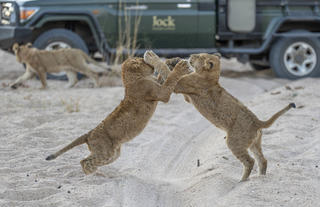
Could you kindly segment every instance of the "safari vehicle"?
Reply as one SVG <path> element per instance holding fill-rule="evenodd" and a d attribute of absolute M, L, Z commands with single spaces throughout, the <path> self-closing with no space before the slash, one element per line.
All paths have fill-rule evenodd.
<path fill-rule="evenodd" d="M 183 56 L 193 53 L 206 52 L 210 53 L 218 51 L 225 57 L 235 57 L 241 62 L 249 62 L 257 70 L 271 67 L 278 77 L 293 79 L 320 76 L 320 15 L 319 0 L 138 0 L 28 0 L 6 1 L 0 0 L 0 48 L 9 50 L 14 42 L 24 43 L 32 42 L 34 46 L 43 49 L 50 49 L 70 47 L 80 48 L 86 52 L 92 54 L 99 51 L 106 59 L 117 52 L 119 37 L 125 33 L 136 34 L 136 54 L 140 55 L 148 48 L 153 48 L 156 53 L 168 56 L 178 55 Z M 122 52 L 129 52 L 130 48 Z"/>

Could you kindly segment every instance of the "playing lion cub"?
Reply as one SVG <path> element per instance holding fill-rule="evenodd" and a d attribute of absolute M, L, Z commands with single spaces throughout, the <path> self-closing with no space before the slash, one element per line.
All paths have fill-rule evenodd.
<path fill-rule="evenodd" d="M 98 87 L 99 86 L 98 79 L 98 72 L 93 71 L 89 66 L 88 63 L 92 63 L 97 66 L 102 67 L 92 59 L 80 49 L 74 49 L 70 48 L 66 49 L 61 49 L 49 51 L 45 50 L 39 50 L 35 48 L 31 48 L 31 43 L 24 45 L 19 46 L 16 42 L 13 46 L 13 50 L 16 56 L 18 62 L 26 64 L 26 69 L 25 73 L 9 86 L 14 89 L 15 89 L 25 81 L 34 77 L 36 73 L 39 77 L 42 84 L 41 90 L 47 87 L 46 77 L 46 73 L 55 73 L 65 71 L 69 82 L 67 86 L 69 88 L 74 86 L 78 82 L 77 76 L 77 72 L 84 74 L 91 78 L 94 82 L 95 86 Z"/>
<path fill-rule="evenodd" d="M 180 77 L 188 72 L 187 65 L 187 61 L 182 61 L 177 64 L 166 80 L 162 85 L 159 84 L 153 74 L 154 72 L 154 68 L 144 62 L 143 58 L 129 58 L 122 65 L 122 79 L 125 90 L 125 95 L 119 106 L 94 129 L 78 138 L 70 144 L 54 154 L 47 157 L 46 160 L 51 160 L 74 147 L 78 145 L 86 143 L 91 152 L 90 156 L 80 162 L 85 173 L 88 174 L 92 173 L 96 170 L 98 166 L 106 165 L 114 161 L 119 157 L 121 144 L 129 141 L 139 134 L 143 130 L 153 114 L 156 108 L 158 101 L 168 102 L 171 94 Z"/>
<path fill-rule="evenodd" d="M 267 128 L 271 126 L 276 119 L 291 108 L 296 108 L 293 102 L 272 116 L 268 121 L 261 121 L 245 106 L 223 88 L 219 85 L 220 67 L 220 55 L 203 54 L 192 54 L 188 61 L 195 71 L 182 77 L 179 81 L 174 90 L 175 93 L 180 93 L 184 94 L 187 101 L 193 104 L 200 113 L 216 126 L 226 131 L 227 135 L 226 139 L 227 145 L 237 159 L 241 161 L 244 166 L 243 174 L 241 181 L 246 180 L 250 174 L 254 164 L 254 160 L 248 153 L 248 148 L 252 151 L 258 163 L 260 174 L 266 174 L 267 165 L 267 161 L 264 157 L 262 152 L 261 145 L 262 128 Z M 154 70 L 162 70 L 165 74 L 168 70 L 166 64 L 161 61 L 158 56 L 149 50 L 145 56 L 145 61 L 150 64 L 158 67 Z"/>

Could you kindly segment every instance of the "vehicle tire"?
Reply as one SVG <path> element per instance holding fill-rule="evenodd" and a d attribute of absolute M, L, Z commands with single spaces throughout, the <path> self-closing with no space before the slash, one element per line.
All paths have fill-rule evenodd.
<path fill-rule="evenodd" d="M 270 66 L 257 64 L 255 63 L 250 63 L 250 65 L 254 70 L 259 71 L 263 70 L 270 69 Z"/>
<path fill-rule="evenodd" d="M 320 76 L 320 43 L 317 38 L 299 37 L 295 37 L 291 38 L 281 38 L 276 41 L 273 45 L 270 51 L 269 60 L 271 67 L 274 72 L 276 76 L 283 78 L 292 79 L 297 79 L 307 77 L 315 77 Z"/>
<path fill-rule="evenodd" d="M 52 29 L 43 33 L 34 41 L 33 46 L 39 49 L 51 50 L 63 48 L 77 48 L 82 50 L 86 53 L 88 54 L 88 49 L 85 42 L 84 41 L 79 35 L 69 30 L 63 29 Z M 59 72 L 61 73 L 56 73 L 48 74 L 48 79 L 65 80 L 67 80 L 67 75 L 63 72 Z M 79 79 L 84 76 L 78 73 L 78 79 Z"/>

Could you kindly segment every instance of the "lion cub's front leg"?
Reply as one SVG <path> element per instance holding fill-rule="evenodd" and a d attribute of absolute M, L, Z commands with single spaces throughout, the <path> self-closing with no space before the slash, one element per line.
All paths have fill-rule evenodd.
<path fill-rule="evenodd" d="M 168 100 L 176 85 L 183 75 L 187 74 L 189 72 L 187 67 L 188 63 L 186 60 L 181 60 L 174 68 L 172 72 L 171 72 L 166 80 L 162 86 L 163 86 L 161 92 L 160 90 L 160 95 L 163 95 L 163 97 L 168 97 Z"/>
<path fill-rule="evenodd" d="M 159 82 L 163 83 L 167 78 L 170 72 L 171 72 L 168 66 L 161 61 L 161 60 L 153 51 L 149 50 L 145 52 L 144 57 L 144 61 L 149 64 L 153 66 L 155 70 L 159 75 Z"/>
<path fill-rule="evenodd" d="M 148 90 L 146 96 L 146 100 L 157 101 L 161 101 L 166 103 L 169 101 L 170 97 L 173 92 L 176 85 L 179 80 L 184 74 L 188 73 L 188 70 L 185 69 L 185 65 L 188 65 L 187 61 L 183 60 L 178 63 L 173 70 L 168 76 L 168 77 L 162 85 L 161 85 L 154 81 L 150 82 L 148 82 Z"/>
<path fill-rule="evenodd" d="M 34 77 L 35 73 L 29 68 L 31 67 L 27 65 L 27 67 L 25 73 L 21 76 L 13 83 L 10 86 L 10 88 L 15 89 L 24 82 Z"/>

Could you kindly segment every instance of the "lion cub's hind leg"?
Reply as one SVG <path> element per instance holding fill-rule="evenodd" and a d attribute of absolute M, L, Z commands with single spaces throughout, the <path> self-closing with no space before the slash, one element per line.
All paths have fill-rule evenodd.
<path fill-rule="evenodd" d="M 77 77 L 77 73 L 73 71 L 66 71 L 66 74 L 68 78 L 68 85 L 67 83 L 66 88 L 70 88 L 74 86 L 78 81 Z"/>
<path fill-rule="evenodd" d="M 116 160 L 120 155 L 120 145 L 118 148 L 114 150 L 110 150 L 108 153 L 96 152 L 92 152 L 91 155 L 86 158 L 80 162 L 80 163 L 85 174 L 90 174 L 96 171 L 97 169 L 97 167 L 109 164 Z"/>
<path fill-rule="evenodd" d="M 254 165 L 254 159 L 248 154 L 248 150 L 246 149 L 251 145 L 248 143 L 242 143 L 238 141 L 241 140 L 247 140 L 247 138 L 243 139 L 241 137 L 234 135 L 228 135 L 227 140 L 227 145 L 228 147 L 236 158 L 242 163 L 244 167 L 243 170 L 243 174 L 241 180 L 242 181 L 246 181 L 250 175 Z"/>
<path fill-rule="evenodd" d="M 267 161 L 264 157 L 263 152 L 262 154 L 261 144 L 261 140 L 262 134 L 261 130 L 258 130 L 257 134 L 257 138 L 256 139 L 250 147 L 251 152 L 253 153 L 256 160 L 257 160 L 259 169 L 259 173 L 260 175 L 264 175 L 266 174 L 267 166 Z"/>
<path fill-rule="evenodd" d="M 92 173 L 96 171 L 97 170 L 97 166 L 95 165 L 96 159 L 98 159 L 96 154 L 92 154 L 86 158 L 85 159 L 80 161 L 81 167 L 82 165 L 83 172 L 87 175 Z"/>
<path fill-rule="evenodd" d="M 41 82 L 42 86 L 40 89 L 45 89 L 49 86 L 47 86 L 47 82 L 46 78 L 47 80 L 47 75 L 45 71 L 46 70 L 40 69 L 39 68 L 38 76 L 39 74 L 39 78 Z"/>
<path fill-rule="evenodd" d="M 81 65 L 81 72 L 83 73 L 87 76 L 94 81 L 94 86 L 96 87 L 100 87 L 99 80 L 99 76 L 97 72 L 92 71 L 90 67 L 86 64 L 85 63 L 82 67 Z"/>

